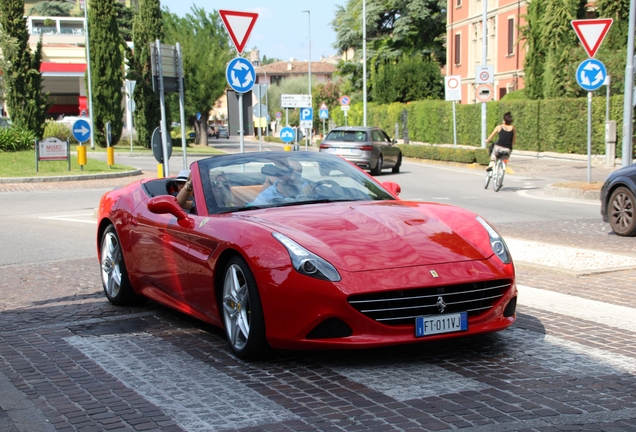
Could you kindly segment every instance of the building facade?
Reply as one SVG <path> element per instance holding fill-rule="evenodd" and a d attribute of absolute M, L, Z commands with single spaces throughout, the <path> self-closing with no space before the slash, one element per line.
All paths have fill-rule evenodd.
<path fill-rule="evenodd" d="M 54 118 L 62 116 L 77 116 L 88 110 L 85 76 L 87 66 L 86 57 L 86 43 L 84 9 L 84 0 L 66 0 L 74 6 L 71 10 L 71 16 L 59 17 L 31 16 L 31 9 L 42 0 L 25 0 L 25 14 L 27 18 L 27 25 L 30 36 L 29 43 L 33 51 L 41 37 L 43 46 L 41 67 L 43 91 L 49 94 L 49 99 L 53 104 L 48 112 L 48 116 Z M 138 8 L 138 0 L 117 0 L 128 7 Z"/>
<path fill-rule="evenodd" d="M 527 12 L 528 0 L 452 0 L 448 0 L 447 17 L 447 50 L 446 75 L 461 75 L 462 93 L 462 103 L 477 103 L 475 79 L 476 67 L 482 65 L 483 38 L 485 33 L 487 39 L 486 64 L 494 66 L 494 81 L 491 92 L 494 100 L 499 100 L 506 94 L 512 91 L 524 88 L 524 80 L 523 67 L 526 49 L 521 36 L 521 26 L 525 25 L 524 16 Z M 486 31 L 482 28 L 484 5 L 486 1 L 487 12 Z"/>

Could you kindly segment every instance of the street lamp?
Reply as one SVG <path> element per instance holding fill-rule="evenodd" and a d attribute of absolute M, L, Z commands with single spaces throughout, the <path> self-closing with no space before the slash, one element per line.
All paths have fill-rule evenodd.
<path fill-rule="evenodd" d="M 92 93 L 91 72 L 90 51 L 89 38 L 89 34 L 88 11 L 87 13 L 88 5 L 88 1 L 86 0 L 84 2 L 85 30 L 86 40 L 87 75 L 88 77 L 88 92 L 89 114 L 90 121 L 91 127 L 90 133 L 91 149 L 95 149 L 94 138 L 93 108 L 92 103 Z"/>
<path fill-rule="evenodd" d="M 367 127 L 367 70 L 366 47 L 366 0 L 363 0 L 362 10 L 363 32 L 363 95 L 363 126 Z"/>
<path fill-rule="evenodd" d="M 310 99 L 312 94 L 311 77 L 311 42 L 310 19 L 310 10 L 306 10 L 302 13 L 308 13 L 308 47 L 309 51 L 308 66 L 308 92 Z M 307 135 L 306 146 L 307 151 L 308 142 L 314 137 L 311 136 L 313 128 L 310 127 Z"/>

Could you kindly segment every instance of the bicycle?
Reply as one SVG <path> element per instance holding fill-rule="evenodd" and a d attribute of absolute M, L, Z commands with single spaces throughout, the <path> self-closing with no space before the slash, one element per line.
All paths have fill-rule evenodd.
<path fill-rule="evenodd" d="M 498 192 L 502 186 L 508 159 L 511 153 L 503 152 L 497 152 L 495 165 L 492 170 L 487 172 L 484 187 L 486 189 L 488 188 L 491 178 L 493 178 L 493 188 L 495 192 Z"/>

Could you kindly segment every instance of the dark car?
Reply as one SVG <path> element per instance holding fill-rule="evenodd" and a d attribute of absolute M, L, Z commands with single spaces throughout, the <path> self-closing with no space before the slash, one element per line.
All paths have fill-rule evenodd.
<path fill-rule="evenodd" d="M 225 138 L 229 139 L 229 132 L 227 128 L 223 127 L 219 127 L 217 130 L 216 137 L 217 139 L 221 138 Z"/>
<path fill-rule="evenodd" d="M 630 165 L 621 168 L 609 175 L 601 189 L 601 214 L 605 222 L 609 222 L 612 229 L 616 234 L 623 236 L 632 236 L 636 235 L 636 220 L 635 216 L 636 194 L 636 165 Z"/>
<path fill-rule="evenodd" d="M 370 170 L 372 175 L 379 175 L 384 168 L 391 168 L 393 173 L 398 173 L 402 162 L 402 155 L 400 149 L 395 145 L 396 141 L 391 139 L 383 130 L 377 127 L 345 126 L 332 129 L 321 144 L 319 151 L 337 155 L 357 165 L 362 168 Z"/>

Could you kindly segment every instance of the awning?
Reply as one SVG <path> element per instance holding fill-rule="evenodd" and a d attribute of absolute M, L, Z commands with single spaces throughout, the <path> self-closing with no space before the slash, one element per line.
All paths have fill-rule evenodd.
<path fill-rule="evenodd" d="M 40 67 L 40 71 L 43 77 L 83 77 L 87 66 L 86 63 L 64 63 L 46 62 L 42 62 Z"/>

